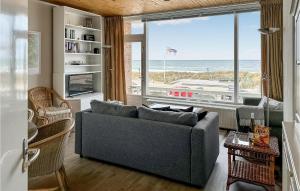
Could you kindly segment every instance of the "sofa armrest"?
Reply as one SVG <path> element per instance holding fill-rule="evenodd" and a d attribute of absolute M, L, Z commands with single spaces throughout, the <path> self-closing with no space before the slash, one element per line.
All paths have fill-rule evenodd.
<path fill-rule="evenodd" d="M 76 154 L 80 154 L 81 156 L 82 150 L 82 112 L 77 112 L 75 115 L 75 152 Z"/>
<path fill-rule="evenodd" d="M 280 127 L 282 126 L 283 116 L 283 111 L 277 110 L 270 110 L 270 120 L 269 118 L 270 122 L 269 120 L 270 127 L 273 127 L 271 128 L 278 126 L 276 127 Z M 267 112 L 267 110 L 264 111 Z M 265 115 L 266 117 L 266 112 Z"/>
<path fill-rule="evenodd" d="M 83 129 L 82 124 L 82 114 L 85 112 L 91 112 L 91 111 L 89 108 L 88 110 L 80 111 L 82 112 L 77 112 L 75 115 L 75 153 L 78 154 L 82 155 L 82 127 Z"/>
<path fill-rule="evenodd" d="M 197 123 L 197 125 L 192 128 L 191 137 L 191 183 L 200 186 L 204 186 L 208 179 L 213 169 L 215 163 L 219 154 L 219 117 L 217 113 L 213 112 L 209 112 L 206 117 Z"/>
<path fill-rule="evenodd" d="M 246 105 L 258 106 L 261 100 L 261 98 L 254 98 L 247 97 L 243 98 L 243 104 Z"/>

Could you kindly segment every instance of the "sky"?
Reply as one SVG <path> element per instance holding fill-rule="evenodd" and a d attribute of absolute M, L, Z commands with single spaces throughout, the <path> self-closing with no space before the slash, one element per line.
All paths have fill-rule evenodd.
<path fill-rule="evenodd" d="M 233 60 L 234 52 L 234 14 L 225 15 L 182 19 L 162 21 L 157 21 L 149 22 L 148 43 L 149 59 L 154 60 Z M 257 29 L 260 27 L 260 12 L 239 13 L 239 58 L 242 60 L 260 60 L 260 35 Z M 133 47 L 133 59 L 136 60 L 140 59 L 140 50 L 139 46 L 135 45 Z M 140 33 L 143 29 L 141 24 L 134 24 L 132 27 L 132 33 Z M 177 50 L 177 54 L 166 54 L 166 48 L 171 48 Z"/>

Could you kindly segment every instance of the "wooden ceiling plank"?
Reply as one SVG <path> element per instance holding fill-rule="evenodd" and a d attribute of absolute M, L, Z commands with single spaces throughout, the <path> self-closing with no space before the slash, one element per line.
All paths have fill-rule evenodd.
<path fill-rule="evenodd" d="M 248 3 L 252 2 L 256 2 L 259 0 L 171 0 L 167 1 L 163 0 L 40 0 L 47 2 L 59 5 L 68 6 L 79 9 L 103 15 L 104 16 L 113 16 L 117 15 L 126 16 L 132 15 L 153 13 L 160 12 L 171 11 L 196 8 L 200 8 L 217 6 L 221 6 L 231 4 Z"/>

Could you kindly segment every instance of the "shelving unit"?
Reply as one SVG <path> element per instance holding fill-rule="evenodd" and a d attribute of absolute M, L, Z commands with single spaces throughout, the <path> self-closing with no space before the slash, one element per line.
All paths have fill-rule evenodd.
<path fill-rule="evenodd" d="M 66 99 L 87 103 L 92 99 L 98 98 L 103 99 L 103 67 L 104 67 L 103 60 L 102 44 L 103 34 L 102 29 L 103 23 L 103 19 L 101 15 L 91 13 L 75 9 L 68 7 L 62 6 L 60 7 L 55 7 L 53 14 L 53 33 L 54 37 L 53 48 L 54 65 L 53 70 L 53 86 L 56 92 Z M 94 93 L 78 96 L 69 97 L 68 93 L 67 80 L 69 75 L 76 75 L 78 74 L 93 74 L 93 85 Z M 87 35 L 93 36 L 90 38 L 83 38 Z"/>

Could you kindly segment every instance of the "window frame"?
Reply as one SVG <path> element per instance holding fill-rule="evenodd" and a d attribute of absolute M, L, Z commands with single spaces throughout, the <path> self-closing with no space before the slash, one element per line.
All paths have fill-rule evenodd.
<path fill-rule="evenodd" d="M 146 68 L 145 68 L 147 64 L 146 63 L 147 58 L 146 57 L 147 53 L 146 44 L 146 24 L 147 23 L 143 22 L 143 32 L 145 33 L 137 34 L 124 34 L 124 43 L 140 42 L 141 44 L 141 87 L 141 95 L 137 95 L 130 93 L 132 92 L 127 92 L 127 88 L 126 90 L 126 94 L 130 96 L 140 96 L 144 97 L 146 92 L 146 80 L 145 76 L 147 75 L 146 72 Z M 128 22 L 138 20 L 142 20 L 138 17 L 136 18 L 131 18 L 125 19 L 125 22 Z"/>
<path fill-rule="evenodd" d="M 174 100 L 174 104 L 178 100 L 185 100 L 184 98 L 172 98 L 165 96 L 155 96 L 147 94 L 148 70 L 148 54 L 149 56 L 148 49 L 149 51 L 148 42 L 148 22 L 144 21 L 144 34 L 134 34 L 130 35 L 130 34 L 125 35 L 125 42 L 138 42 L 137 41 L 142 43 L 142 61 L 141 59 L 142 67 L 141 65 L 142 71 L 142 80 L 141 84 L 143 103 L 146 103 L 148 99 L 156 99 L 154 98 L 169 100 Z M 195 101 L 190 99 L 185 99 L 189 102 L 205 103 L 227 105 L 241 105 L 238 100 L 240 91 L 239 82 L 239 67 L 240 63 L 239 56 L 239 13 L 256 12 L 261 12 L 261 9 L 257 8 L 258 9 L 252 9 L 249 11 L 240 11 L 232 12 L 234 19 L 234 43 L 233 41 L 234 47 L 233 51 L 234 53 L 233 61 L 234 63 L 234 84 L 233 101 L 231 102 L 218 101 L 198 100 Z M 125 21 L 135 20 L 138 19 L 142 20 L 142 16 L 136 16 L 138 17 L 129 18 Z M 212 14 L 209 16 L 220 15 L 225 15 L 229 13 L 225 13 L 223 14 Z"/>

